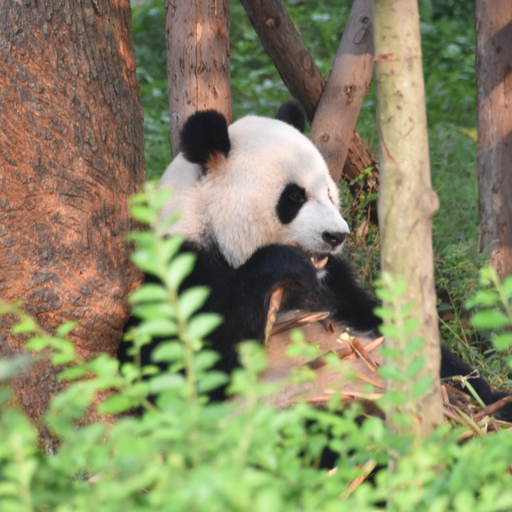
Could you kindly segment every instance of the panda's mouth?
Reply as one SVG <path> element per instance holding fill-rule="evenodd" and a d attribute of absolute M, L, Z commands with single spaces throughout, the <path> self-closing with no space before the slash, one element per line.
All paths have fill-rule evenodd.
<path fill-rule="evenodd" d="M 306 254 L 308 255 L 314 267 L 318 270 L 323 270 L 328 262 L 328 256 L 320 255 L 313 251 L 307 250 L 302 247 L 296 243 L 291 243 L 290 245 L 294 246 L 302 250 Z"/>
<path fill-rule="evenodd" d="M 317 253 L 306 251 L 314 267 L 318 270 L 323 270 L 325 267 L 328 261 L 328 256 L 324 256 L 323 258 L 319 259 L 319 255 Z"/>

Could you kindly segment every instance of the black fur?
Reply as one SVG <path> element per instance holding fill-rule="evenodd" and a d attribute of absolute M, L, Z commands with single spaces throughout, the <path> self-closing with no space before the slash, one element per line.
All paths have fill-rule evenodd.
<path fill-rule="evenodd" d="M 179 292 L 194 286 L 205 285 L 211 289 L 211 294 L 202 308 L 202 312 L 216 312 L 224 318 L 224 322 L 209 336 L 210 346 L 222 356 L 217 368 L 228 373 L 238 366 L 236 346 L 241 340 L 263 340 L 270 297 L 273 290 L 281 285 L 301 296 L 318 289 L 316 271 L 307 255 L 297 248 L 291 246 L 271 245 L 259 249 L 242 265 L 236 269 L 230 266 L 215 245 L 207 250 L 195 247 L 192 243 L 185 243 L 181 250 L 187 252 L 196 252 L 197 258 L 193 272 L 185 280 Z M 151 345 L 143 347 L 142 356 L 142 364 L 149 364 L 151 350 L 160 342 L 156 339 Z M 224 389 L 212 393 L 211 398 L 215 400 L 224 398 Z M 125 349 L 127 344 L 123 343 L 118 357 L 122 361 L 127 360 Z"/>
<path fill-rule="evenodd" d="M 292 183 L 287 185 L 286 186 L 281 194 L 276 207 L 276 212 L 279 219 L 282 224 L 288 224 L 296 217 L 303 205 L 307 199 L 304 188 Z"/>
<path fill-rule="evenodd" d="M 291 99 L 283 103 L 277 112 L 276 119 L 285 122 L 290 125 L 294 127 L 302 133 L 304 133 L 306 125 L 306 121 L 304 112 L 299 102 L 295 99 Z"/>
<path fill-rule="evenodd" d="M 231 148 L 231 144 L 229 139 L 227 123 L 225 117 L 217 111 L 211 110 L 197 112 L 187 119 L 183 127 L 180 136 L 180 146 L 181 150 L 188 161 L 199 164 L 206 170 L 206 164 L 210 156 L 214 153 L 219 153 L 227 157 Z"/>
<path fill-rule="evenodd" d="M 444 346 L 441 346 L 441 379 L 447 379 L 459 375 L 464 376 L 468 376 L 474 372 L 474 369 L 469 366 Z M 511 394 L 508 392 L 494 391 L 482 377 L 470 377 L 468 381 L 485 404 L 489 405 Z M 512 403 L 509 403 L 495 413 L 496 418 L 506 421 L 512 422 Z M 470 394 L 467 388 L 456 385 L 466 393 Z"/>

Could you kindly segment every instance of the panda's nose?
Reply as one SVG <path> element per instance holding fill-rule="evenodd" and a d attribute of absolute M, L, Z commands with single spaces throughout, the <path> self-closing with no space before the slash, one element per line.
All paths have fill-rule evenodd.
<path fill-rule="evenodd" d="M 348 233 L 344 232 L 327 232 L 327 231 L 322 234 L 322 239 L 327 243 L 333 248 L 337 247 L 337 246 L 341 245 L 346 238 Z"/>

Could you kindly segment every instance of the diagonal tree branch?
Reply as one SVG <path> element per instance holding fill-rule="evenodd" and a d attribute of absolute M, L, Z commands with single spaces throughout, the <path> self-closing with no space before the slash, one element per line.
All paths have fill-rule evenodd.
<path fill-rule="evenodd" d="M 315 114 L 309 136 L 322 153 L 328 164 L 333 177 L 337 182 L 342 176 L 343 170 L 349 147 L 352 143 L 352 134 L 355 129 L 364 97 L 370 85 L 373 72 L 372 0 L 354 0 L 350 14 L 335 59 L 329 78 L 326 84 Z M 351 172 L 346 178 L 355 179 L 359 173 L 354 176 Z"/>
<path fill-rule="evenodd" d="M 240 0 L 251 23 L 258 35 L 265 49 L 272 59 L 284 82 L 292 94 L 302 105 L 310 122 L 312 122 L 326 84 L 326 82 L 308 50 L 305 46 L 295 28 L 281 0 Z M 352 135 L 342 176 L 345 180 L 350 181 L 358 176 L 369 167 L 376 168 L 376 164 L 368 148 L 358 133 L 354 131 Z M 324 155 L 332 173 L 334 168 L 329 160 L 329 155 Z M 337 173 L 338 180 L 341 173 Z"/>

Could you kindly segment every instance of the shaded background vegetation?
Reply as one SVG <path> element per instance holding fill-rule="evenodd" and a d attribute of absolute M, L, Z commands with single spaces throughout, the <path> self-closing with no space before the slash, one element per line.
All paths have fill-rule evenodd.
<path fill-rule="evenodd" d="M 476 110 L 474 4 L 455 0 L 420 0 L 421 26 L 433 188 L 440 198 L 440 209 L 434 220 L 434 243 L 437 287 L 443 340 L 467 360 L 483 368 L 495 384 L 507 384 L 506 365 L 494 355 L 487 340 L 477 336 L 468 323 L 463 301 L 473 293 L 484 258 L 478 255 L 478 196 L 476 170 Z M 149 179 L 158 179 L 170 161 L 169 134 L 163 0 L 153 0 L 133 9 L 135 53 L 145 118 L 146 159 Z M 232 85 L 235 119 L 250 113 L 273 116 L 282 102 L 289 98 L 289 94 L 237 0 L 230 1 L 231 20 L 231 59 Z M 323 74 L 327 78 L 350 10 L 351 0 L 286 0 L 285 4 L 298 30 Z M 351 218 L 353 232 L 351 250 L 363 278 L 371 284 L 378 271 L 379 253 L 378 236 L 371 230 L 363 236 L 358 228 L 362 219 L 347 207 L 344 214 Z M 372 87 L 364 101 L 357 127 L 364 139 L 376 153 L 378 141 L 376 126 L 376 98 Z M 352 200 L 347 191 L 341 190 L 349 206 Z"/>

